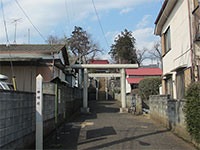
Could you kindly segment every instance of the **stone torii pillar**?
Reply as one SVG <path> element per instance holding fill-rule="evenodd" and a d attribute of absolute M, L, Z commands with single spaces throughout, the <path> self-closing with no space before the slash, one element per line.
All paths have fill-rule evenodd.
<path fill-rule="evenodd" d="M 126 103 L 126 79 L 125 70 L 123 67 L 121 70 L 121 98 L 122 108 L 120 108 L 120 112 L 127 112 Z"/>
<path fill-rule="evenodd" d="M 84 70 L 84 79 L 83 94 L 83 107 L 81 108 L 81 112 L 86 113 L 90 112 L 89 111 L 88 104 L 88 71 L 86 67 Z"/>
<path fill-rule="evenodd" d="M 121 69 L 121 94 L 122 108 L 126 108 L 126 86 L 125 73 L 125 69 Z"/>

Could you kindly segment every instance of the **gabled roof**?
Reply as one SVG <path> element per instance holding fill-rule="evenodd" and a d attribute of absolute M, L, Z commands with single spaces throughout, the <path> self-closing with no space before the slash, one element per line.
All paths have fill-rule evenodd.
<path fill-rule="evenodd" d="M 90 64 L 109 64 L 109 61 L 107 60 L 92 60 L 91 59 Z"/>
<path fill-rule="evenodd" d="M 25 52 L 31 52 L 35 53 L 40 52 L 45 52 L 43 53 L 48 52 L 46 53 L 54 52 L 58 52 L 64 48 L 66 46 L 63 44 L 51 44 L 53 45 L 47 44 L 12 44 L 8 46 L 4 44 L 0 45 L 0 53 L 12 52 L 16 53 L 21 52 L 27 53 Z"/>
<path fill-rule="evenodd" d="M 127 75 L 136 76 L 161 76 L 163 74 L 161 69 L 159 68 L 140 68 L 138 69 L 126 69 L 126 73 Z"/>
<path fill-rule="evenodd" d="M 36 61 L 42 59 L 46 59 L 46 60 L 50 59 L 51 60 L 55 59 L 56 60 L 60 60 L 63 65 L 68 65 L 69 63 L 68 56 L 65 45 L 63 44 L 18 44 L 12 44 L 8 46 L 4 44 L 3 44 L 1 45 L 0 46 L 0 62 L 13 61 Z"/>

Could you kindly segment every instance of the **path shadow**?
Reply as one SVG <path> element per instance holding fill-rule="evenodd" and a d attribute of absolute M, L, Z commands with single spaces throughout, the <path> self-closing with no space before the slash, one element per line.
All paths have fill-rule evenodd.
<path fill-rule="evenodd" d="M 97 114 L 100 113 L 116 113 L 120 111 L 119 105 L 117 108 L 115 104 L 116 104 L 116 101 L 90 101 L 89 106 L 92 114 L 93 113 Z"/>
<path fill-rule="evenodd" d="M 94 146 L 83 150 L 90 150 L 99 149 L 108 148 L 108 147 L 113 145 L 122 143 L 134 140 L 148 136 L 159 134 L 167 132 L 170 132 L 170 130 L 166 129 L 168 130 L 163 130 L 150 133 L 137 136 L 135 136 L 131 137 L 118 140 L 110 142 L 96 146 Z M 140 141 L 138 141 L 140 145 L 150 146 L 148 145 L 150 145 L 149 143 L 145 143 Z"/>
<path fill-rule="evenodd" d="M 87 131 L 86 137 L 87 139 L 96 138 L 104 136 L 115 135 L 117 134 L 113 127 L 105 127 L 97 129 Z"/>
<path fill-rule="evenodd" d="M 44 144 L 44 149 L 60 149 L 77 150 L 77 146 L 82 144 L 89 143 L 106 139 L 108 138 L 106 136 L 112 135 L 116 135 L 117 134 L 113 127 L 106 127 L 87 131 L 86 136 L 86 141 L 82 142 L 79 143 L 79 139 L 81 135 L 81 124 L 87 120 L 90 120 L 97 119 L 97 114 L 100 113 L 115 113 L 119 112 L 119 108 L 117 108 L 116 103 L 117 102 L 110 102 L 112 101 L 107 102 L 103 101 L 98 102 L 96 101 L 89 101 L 89 103 L 90 113 L 86 114 L 81 114 L 81 113 L 73 119 L 72 123 L 66 122 L 62 125 L 60 127 L 57 132 L 58 138 L 56 141 L 56 135 L 54 132 L 52 135 Z"/>

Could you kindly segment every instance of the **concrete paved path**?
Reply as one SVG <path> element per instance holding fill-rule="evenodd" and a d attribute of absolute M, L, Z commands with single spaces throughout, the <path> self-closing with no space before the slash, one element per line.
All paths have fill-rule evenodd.
<path fill-rule="evenodd" d="M 91 114 L 87 115 L 82 115 L 77 118 L 71 123 L 67 123 L 60 128 L 58 132 L 58 138 L 56 142 L 55 137 L 56 136 L 52 136 L 46 140 L 44 145 L 45 149 L 52 149 L 87 150 L 103 149 L 108 150 L 112 149 L 115 150 L 194 150 L 195 148 L 181 139 L 175 136 L 170 132 L 168 130 L 157 125 L 150 119 L 144 116 L 134 116 L 130 114 L 124 113 L 119 113 L 119 103 L 112 101 L 100 101 L 98 102 L 94 101 L 90 101 L 89 105 L 91 109 Z"/>

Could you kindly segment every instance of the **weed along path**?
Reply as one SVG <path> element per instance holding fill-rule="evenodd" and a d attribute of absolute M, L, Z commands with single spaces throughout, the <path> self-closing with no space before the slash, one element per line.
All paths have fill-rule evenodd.
<path fill-rule="evenodd" d="M 46 149 L 86 150 L 104 149 L 107 150 L 113 149 L 114 150 L 195 150 L 195 148 L 181 139 L 172 134 L 170 131 L 155 124 L 152 120 L 147 117 L 143 116 L 134 116 L 130 114 L 124 113 L 119 113 L 119 103 L 115 101 L 90 101 L 89 106 L 91 110 L 91 113 L 86 115 L 81 115 L 69 123 L 66 123 L 60 127 L 57 133 L 57 140 L 54 134 L 45 140 L 44 147 Z"/>

